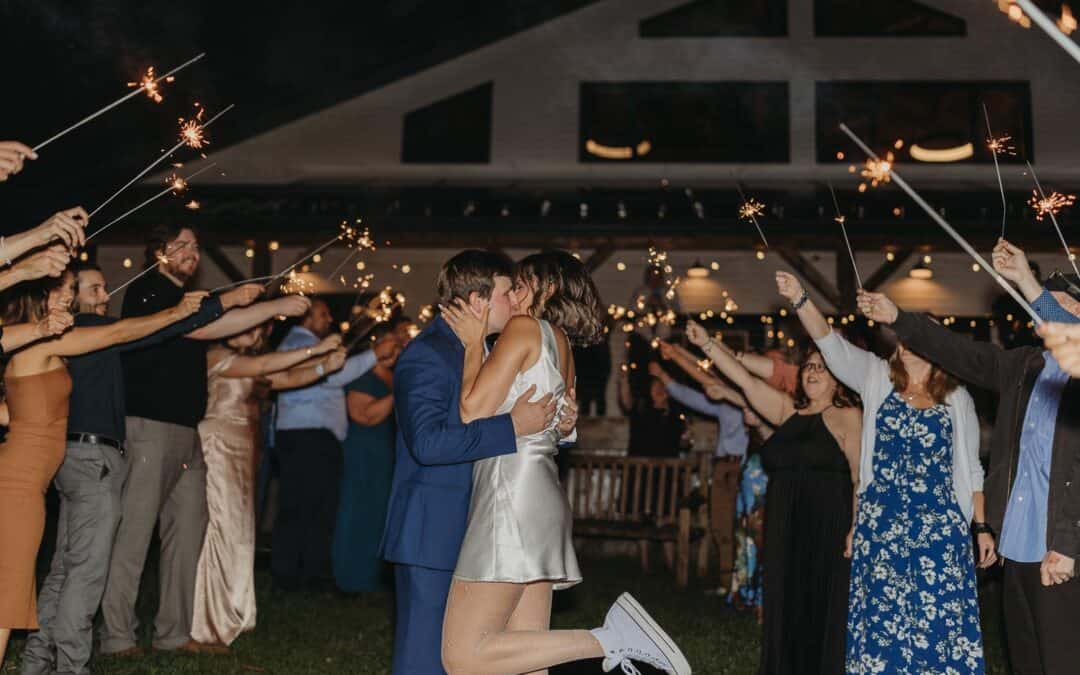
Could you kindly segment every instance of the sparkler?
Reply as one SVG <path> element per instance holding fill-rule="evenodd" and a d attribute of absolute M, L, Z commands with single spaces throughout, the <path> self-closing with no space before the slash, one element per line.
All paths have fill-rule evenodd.
<path fill-rule="evenodd" d="M 1042 321 L 1031 306 L 1016 289 L 997 273 L 989 263 L 936 211 L 893 169 L 890 173 L 893 181 L 926 212 L 928 216 L 951 237 L 971 256 L 978 262 L 983 270 L 987 271 L 998 284 L 1010 294 L 1031 317 L 1034 322 L 1041 325 Z M 840 123 L 840 128 L 868 157 L 878 160 L 877 156 L 846 124 Z"/>
<path fill-rule="evenodd" d="M 1037 196 L 1033 190 L 1033 197 L 1029 202 L 1036 211 L 1036 220 L 1041 221 L 1045 216 L 1049 216 L 1058 235 L 1066 254 L 1075 273 L 1080 277 L 1080 273 L 1075 262 L 1075 255 L 1071 253 L 1056 218 L 1056 213 L 1063 207 L 1071 206 L 1075 201 L 1075 195 L 1063 195 L 1057 192 L 1053 192 L 1047 197 L 1029 160 L 1027 166 L 1038 191 Z"/>
<path fill-rule="evenodd" d="M 170 193 L 177 194 L 185 190 L 188 186 L 188 182 L 202 173 L 216 166 L 216 163 L 212 163 L 185 177 L 180 177 L 174 174 L 168 180 L 168 187 L 134 207 L 92 233 L 86 239 L 87 243 L 96 236 L 113 225 L 160 198 Z"/>
<path fill-rule="evenodd" d="M 160 94 L 157 94 L 158 98 L 153 98 L 157 91 L 157 84 L 162 81 L 171 81 L 174 74 L 205 57 L 205 52 L 200 54 L 162 75 L 149 81 L 145 78 L 137 84 L 138 88 L 117 100 L 109 104 L 75 123 L 35 146 L 32 150 L 36 152 L 58 139 L 115 107 L 145 91 L 156 101 L 160 101 Z M 148 76 L 152 74 L 153 68 L 148 69 Z"/>
<path fill-rule="evenodd" d="M 739 207 L 739 216 L 753 223 L 766 247 L 769 248 L 769 244 L 757 219 L 758 216 L 763 214 L 765 208 L 763 204 L 755 199 L 747 199 L 745 194 L 741 185 L 737 183 L 736 186 L 742 201 Z"/>
<path fill-rule="evenodd" d="M 177 151 L 184 145 L 189 144 L 186 140 L 182 138 L 181 142 L 176 144 L 170 149 L 161 154 L 161 155 L 118 190 L 109 197 L 89 214 L 91 217 L 97 213 L 133 184 L 137 182 L 159 164 Z M 224 109 L 209 120 L 200 126 L 200 131 L 211 125 L 215 121 L 235 106 L 231 104 Z"/>
<path fill-rule="evenodd" d="M 140 81 L 134 82 L 128 82 L 128 87 L 138 87 L 146 92 L 149 98 L 157 103 L 161 103 L 163 98 L 158 88 L 158 81 L 155 77 L 154 72 L 154 66 L 147 67 L 147 73 Z M 174 81 L 175 77 L 171 75 L 167 75 L 161 79 L 169 84 Z"/>
<path fill-rule="evenodd" d="M 1080 45 L 1074 42 L 1044 13 L 1030 0 L 1015 0 L 1016 4 L 1050 37 L 1062 47 L 1062 48 L 1080 64 Z"/>
<path fill-rule="evenodd" d="M 290 272 L 309 258 L 323 251 L 341 239 L 342 235 L 338 234 L 319 246 L 298 259 L 293 263 L 277 274 L 270 276 L 266 284 L 264 284 L 264 288 L 269 287 L 275 281 L 281 278 Z M 247 283 L 254 280 L 247 280 L 242 283 Z"/>
<path fill-rule="evenodd" d="M 859 290 L 863 287 L 853 252 L 846 230 L 845 222 L 846 218 L 842 215 L 832 183 L 828 182 L 827 184 L 835 207 L 836 215 L 834 219 L 840 226 L 843 236 L 853 267 L 857 283 Z"/>
<path fill-rule="evenodd" d="M 983 103 L 983 108 L 988 137 L 988 147 L 990 150 L 993 158 L 1003 209 L 1002 214 L 1001 239 L 1005 237 L 1005 227 L 1007 211 L 1007 205 L 998 158 L 998 154 L 1015 154 L 1015 147 L 1010 144 L 1011 137 L 1007 135 L 995 139 L 991 130 L 987 106 Z"/>
<path fill-rule="evenodd" d="M 175 252 L 188 245 L 188 241 L 178 243 L 171 249 L 158 255 L 157 262 L 144 270 L 108 293 L 109 299 L 115 294 L 122 290 L 138 279 L 147 274 L 161 265 L 169 262 L 168 255 Z"/>
<path fill-rule="evenodd" d="M 350 226 L 346 222 L 342 222 L 341 227 L 342 231 L 340 237 L 352 251 L 328 274 L 328 278 L 333 278 L 354 256 L 362 251 L 367 250 L 374 251 L 376 248 L 375 242 L 371 237 L 368 228 L 359 228 L 360 219 L 356 219 L 356 227 Z"/>

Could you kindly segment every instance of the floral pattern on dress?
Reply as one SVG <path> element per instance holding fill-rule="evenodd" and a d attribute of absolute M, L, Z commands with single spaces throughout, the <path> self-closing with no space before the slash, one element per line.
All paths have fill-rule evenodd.
<path fill-rule="evenodd" d="M 728 602 L 740 609 L 757 608 L 762 602 L 762 575 L 760 553 L 763 546 L 763 532 L 765 497 L 768 482 L 768 478 L 763 468 L 759 454 L 752 454 L 743 464 L 739 490 L 736 502 L 735 555 L 735 565 Z"/>
<path fill-rule="evenodd" d="M 911 407 L 894 390 L 878 410 L 873 481 L 859 497 L 853 545 L 845 669 L 852 674 L 964 675 L 985 673 L 974 560 L 969 527 L 957 504 L 952 481 L 953 428 L 948 406 L 939 405 L 926 409 Z"/>

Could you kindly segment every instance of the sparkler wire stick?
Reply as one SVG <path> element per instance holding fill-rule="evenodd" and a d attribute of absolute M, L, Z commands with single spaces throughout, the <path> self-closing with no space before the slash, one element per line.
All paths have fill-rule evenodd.
<path fill-rule="evenodd" d="M 344 266 L 351 259 L 362 249 L 358 246 L 353 249 L 327 276 L 328 279 L 332 279 Z"/>
<path fill-rule="evenodd" d="M 1005 238 L 1005 227 L 1007 210 L 1007 206 L 1000 168 L 997 156 L 997 149 L 991 146 L 991 150 L 1001 197 L 1003 209 L 1002 215 L 1001 238 Z M 987 107 L 984 103 L 982 104 L 988 135 L 992 140 L 994 137 L 990 127 L 990 121 Z"/>
<path fill-rule="evenodd" d="M 141 171 L 127 183 L 109 197 L 88 215 L 92 217 L 128 188 L 143 177 L 159 164 L 180 149 L 183 145 L 187 144 L 187 140 L 182 140 L 169 150 L 164 152 L 155 160 Z M 207 127 L 224 114 L 233 108 L 235 104 L 231 104 L 225 108 L 206 122 L 200 125 L 201 129 Z"/>
<path fill-rule="evenodd" d="M 767 240 L 762 229 L 759 224 L 756 217 L 753 213 L 749 213 L 749 218 L 754 225 L 767 249 L 770 248 Z M 741 199 L 744 204 L 748 201 L 740 183 L 735 183 Z"/>
<path fill-rule="evenodd" d="M 160 257 L 157 262 L 133 277 L 118 287 L 109 292 L 108 297 L 110 298 L 115 294 L 146 274 L 155 269 L 168 260 L 167 255 L 180 249 L 189 244 L 185 241 L 178 244 L 170 251 L 168 251 Z"/>
<path fill-rule="evenodd" d="M 827 183 L 837 215 L 835 221 L 840 225 L 845 242 L 852 264 L 857 283 L 859 289 L 863 288 L 852 247 L 846 231 L 845 221 L 845 217 L 842 215 L 832 183 L 829 181 Z"/>
<path fill-rule="evenodd" d="M 144 92 L 145 86 L 139 86 L 133 91 L 93 113 L 44 141 L 33 148 L 35 152 L 41 149 L 70 132 L 135 96 Z M 203 52 L 177 67 L 162 75 L 153 80 L 155 84 L 162 81 L 190 65 L 205 57 L 205 52 Z"/>
<path fill-rule="evenodd" d="M 1080 271 L 1077 267 L 1074 256 L 1071 252 L 1056 218 L 1053 208 L 1049 208 L 1047 212 L 1052 222 L 1071 265 L 1075 273 L 1080 277 Z M 1039 181 L 1030 161 L 1026 161 L 1028 169 L 1031 174 L 1041 199 L 1045 201 L 1046 197 Z"/>
<path fill-rule="evenodd" d="M 273 278 L 273 275 L 264 276 L 245 279 L 211 289 L 210 293 L 215 293 L 231 289 L 245 284 L 268 280 Z"/>
<path fill-rule="evenodd" d="M 893 169 L 890 169 L 892 180 L 930 216 L 932 220 L 948 234 L 971 256 L 985 269 L 999 285 L 1016 300 L 1037 325 L 1044 323 L 1031 306 L 1016 289 L 997 273 L 991 265 L 935 210 Z M 875 160 L 880 161 L 877 155 L 845 124 L 841 122 L 840 129 L 868 156 Z"/>
<path fill-rule="evenodd" d="M 341 235 L 338 234 L 328 241 L 303 256 L 280 272 L 270 277 L 268 282 L 264 284 L 264 288 L 269 287 L 273 282 L 287 274 L 306 260 L 312 256 L 326 249 L 340 239 Z"/>
<path fill-rule="evenodd" d="M 162 197 L 172 192 L 177 193 L 185 187 L 188 182 L 202 173 L 216 166 L 216 162 L 203 167 L 186 177 L 182 178 L 183 186 L 179 187 L 173 184 L 119 216 L 107 224 L 96 230 L 86 238 L 87 243 L 96 236 L 116 223 Z"/>
<path fill-rule="evenodd" d="M 1052 39 L 1059 45 L 1080 64 L 1080 46 L 1061 31 L 1049 17 L 1030 0 L 1015 0 L 1016 4 Z"/>

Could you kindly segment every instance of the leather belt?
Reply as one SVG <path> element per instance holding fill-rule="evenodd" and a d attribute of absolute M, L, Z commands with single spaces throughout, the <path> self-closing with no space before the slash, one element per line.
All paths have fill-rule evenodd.
<path fill-rule="evenodd" d="M 125 450 L 121 442 L 105 436 L 87 433 L 67 433 L 67 441 L 72 442 L 102 445 L 108 446 L 118 450 L 122 457 L 125 455 Z"/>

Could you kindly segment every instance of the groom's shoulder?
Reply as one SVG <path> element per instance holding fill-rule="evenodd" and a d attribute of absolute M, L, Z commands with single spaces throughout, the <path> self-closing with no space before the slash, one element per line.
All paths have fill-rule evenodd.
<path fill-rule="evenodd" d="M 415 360 L 428 361 L 434 358 L 447 359 L 452 352 L 453 346 L 441 332 L 429 328 L 423 331 L 413 339 L 402 353 L 399 362 L 403 360 L 410 361 Z"/>

